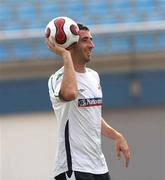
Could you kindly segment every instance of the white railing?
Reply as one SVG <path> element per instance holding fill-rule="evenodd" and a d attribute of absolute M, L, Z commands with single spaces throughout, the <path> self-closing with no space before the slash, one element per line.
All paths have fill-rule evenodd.
<path fill-rule="evenodd" d="M 141 32 L 156 31 L 160 31 L 165 30 L 165 21 L 158 21 L 154 22 L 148 22 L 130 23 L 122 23 L 111 25 L 113 24 L 100 24 L 96 25 L 88 26 L 92 33 L 96 34 L 113 33 L 128 33 Z M 7 40 L 28 39 L 31 38 L 31 39 L 36 38 L 43 38 L 44 36 L 44 29 L 40 28 L 41 29 L 24 29 L 17 31 L 0 31 L 0 41 Z"/>

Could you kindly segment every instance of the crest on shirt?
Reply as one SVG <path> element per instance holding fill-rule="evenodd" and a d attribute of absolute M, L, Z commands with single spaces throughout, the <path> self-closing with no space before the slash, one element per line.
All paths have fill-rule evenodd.
<path fill-rule="evenodd" d="M 56 82 L 63 74 L 63 73 L 59 73 L 56 78 Z"/>

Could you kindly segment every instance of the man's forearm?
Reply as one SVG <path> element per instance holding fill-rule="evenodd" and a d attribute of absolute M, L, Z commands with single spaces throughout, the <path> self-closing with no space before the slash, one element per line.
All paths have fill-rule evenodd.
<path fill-rule="evenodd" d="M 64 56 L 63 54 L 64 68 L 64 73 L 63 77 L 60 91 L 60 95 L 66 100 L 70 100 L 74 99 L 77 95 L 77 84 L 75 74 L 75 72 L 72 60 L 70 53 L 71 52 L 65 52 Z"/>
<path fill-rule="evenodd" d="M 113 128 L 108 124 L 107 124 L 103 118 L 102 117 L 102 121 L 101 124 L 102 122 L 101 127 L 101 132 L 103 136 L 110 138 L 114 140 L 116 140 L 116 139 L 121 137 L 122 136 L 118 131 Z"/>
<path fill-rule="evenodd" d="M 101 129 L 102 135 L 103 135 L 114 140 L 115 140 L 116 148 L 116 154 L 119 160 L 121 156 L 121 152 L 122 152 L 125 158 L 125 167 L 128 167 L 128 165 L 130 158 L 130 153 L 128 145 L 126 140 L 123 136 L 122 134 L 121 134 L 110 126 L 110 125 L 107 124 L 103 118 L 102 119 L 102 124 Z"/>

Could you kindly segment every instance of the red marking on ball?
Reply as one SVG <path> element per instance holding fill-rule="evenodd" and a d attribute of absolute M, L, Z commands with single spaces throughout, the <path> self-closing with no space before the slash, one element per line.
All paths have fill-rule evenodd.
<path fill-rule="evenodd" d="M 70 26 L 70 30 L 74 35 L 78 35 L 79 31 L 77 27 L 73 24 Z"/>
<path fill-rule="evenodd" d="M 46 29 L 45 36 L 47 38 L 49 38 L 51 31 L 49 27 Z"/>
<path fill-rule="evenodd" d="M 57 19 L 54 21 L 54 24 L 56 28 L 56 32 L 55 39 L 57 43 L 62 45 L 63 44 L 67 41 L 67 38 L 64 31 L 64 26 L 65 20 L 61 18 Z"/>

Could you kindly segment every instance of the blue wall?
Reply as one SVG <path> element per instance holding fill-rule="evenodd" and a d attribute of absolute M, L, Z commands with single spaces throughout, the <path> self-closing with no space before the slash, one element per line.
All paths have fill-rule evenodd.
<path fill-rule="evenodd" d="M 165 71 L 158 71 L 148 72 L 143 72 L 124 73 L 112 74 L 105 74 L 101 75 L 103 89 L 104 97 L 104 106 L 107 107 L 124 107 L 124 106 L 128 107 L 132 106 L 159 105 L 165 104 Z M 140 91 L 139 96 L 135 96 L 131 95 L 130 90 L 130 86 L 132 81 L 134 81 L 134 80 L 138 81 L 140 86 Z"/>
<path fill-rule="evenodd" d="M 104 97 L 103 95 L 104 108 L 123 107 L 141 106 L 156 105 L 161 105 L 165 104 L 165 71 L 158 71 L 148 72 L 144 72 L 130 73 L 112 73 L 100 74 L 101 81 Z M 0 81 L 0 113 L 3 114 L 7 113 L 24 112 L 47 111 L 51 111 L 52 109 L 48 94 L 47 82 L 48 78 L 43 78 L 39 79 L 27 79 L 4 81 Z M 135 97 L 130 94 L 129 88 L 132 80 L 138 80 L 141 87 L 141 91 L 139 95 Z"/>
<path fill-rule="evenodd" d="M 26 80 L 26 79 L 6 81 L 1 81 L 0 84 L 0 113 L 4 113 L 23 112 L 46 111 L 51 109 L 51 108 L 48 95 L 47 84 L 47 78 L 43 78 L 45 79 L 30 79 Z"/>

